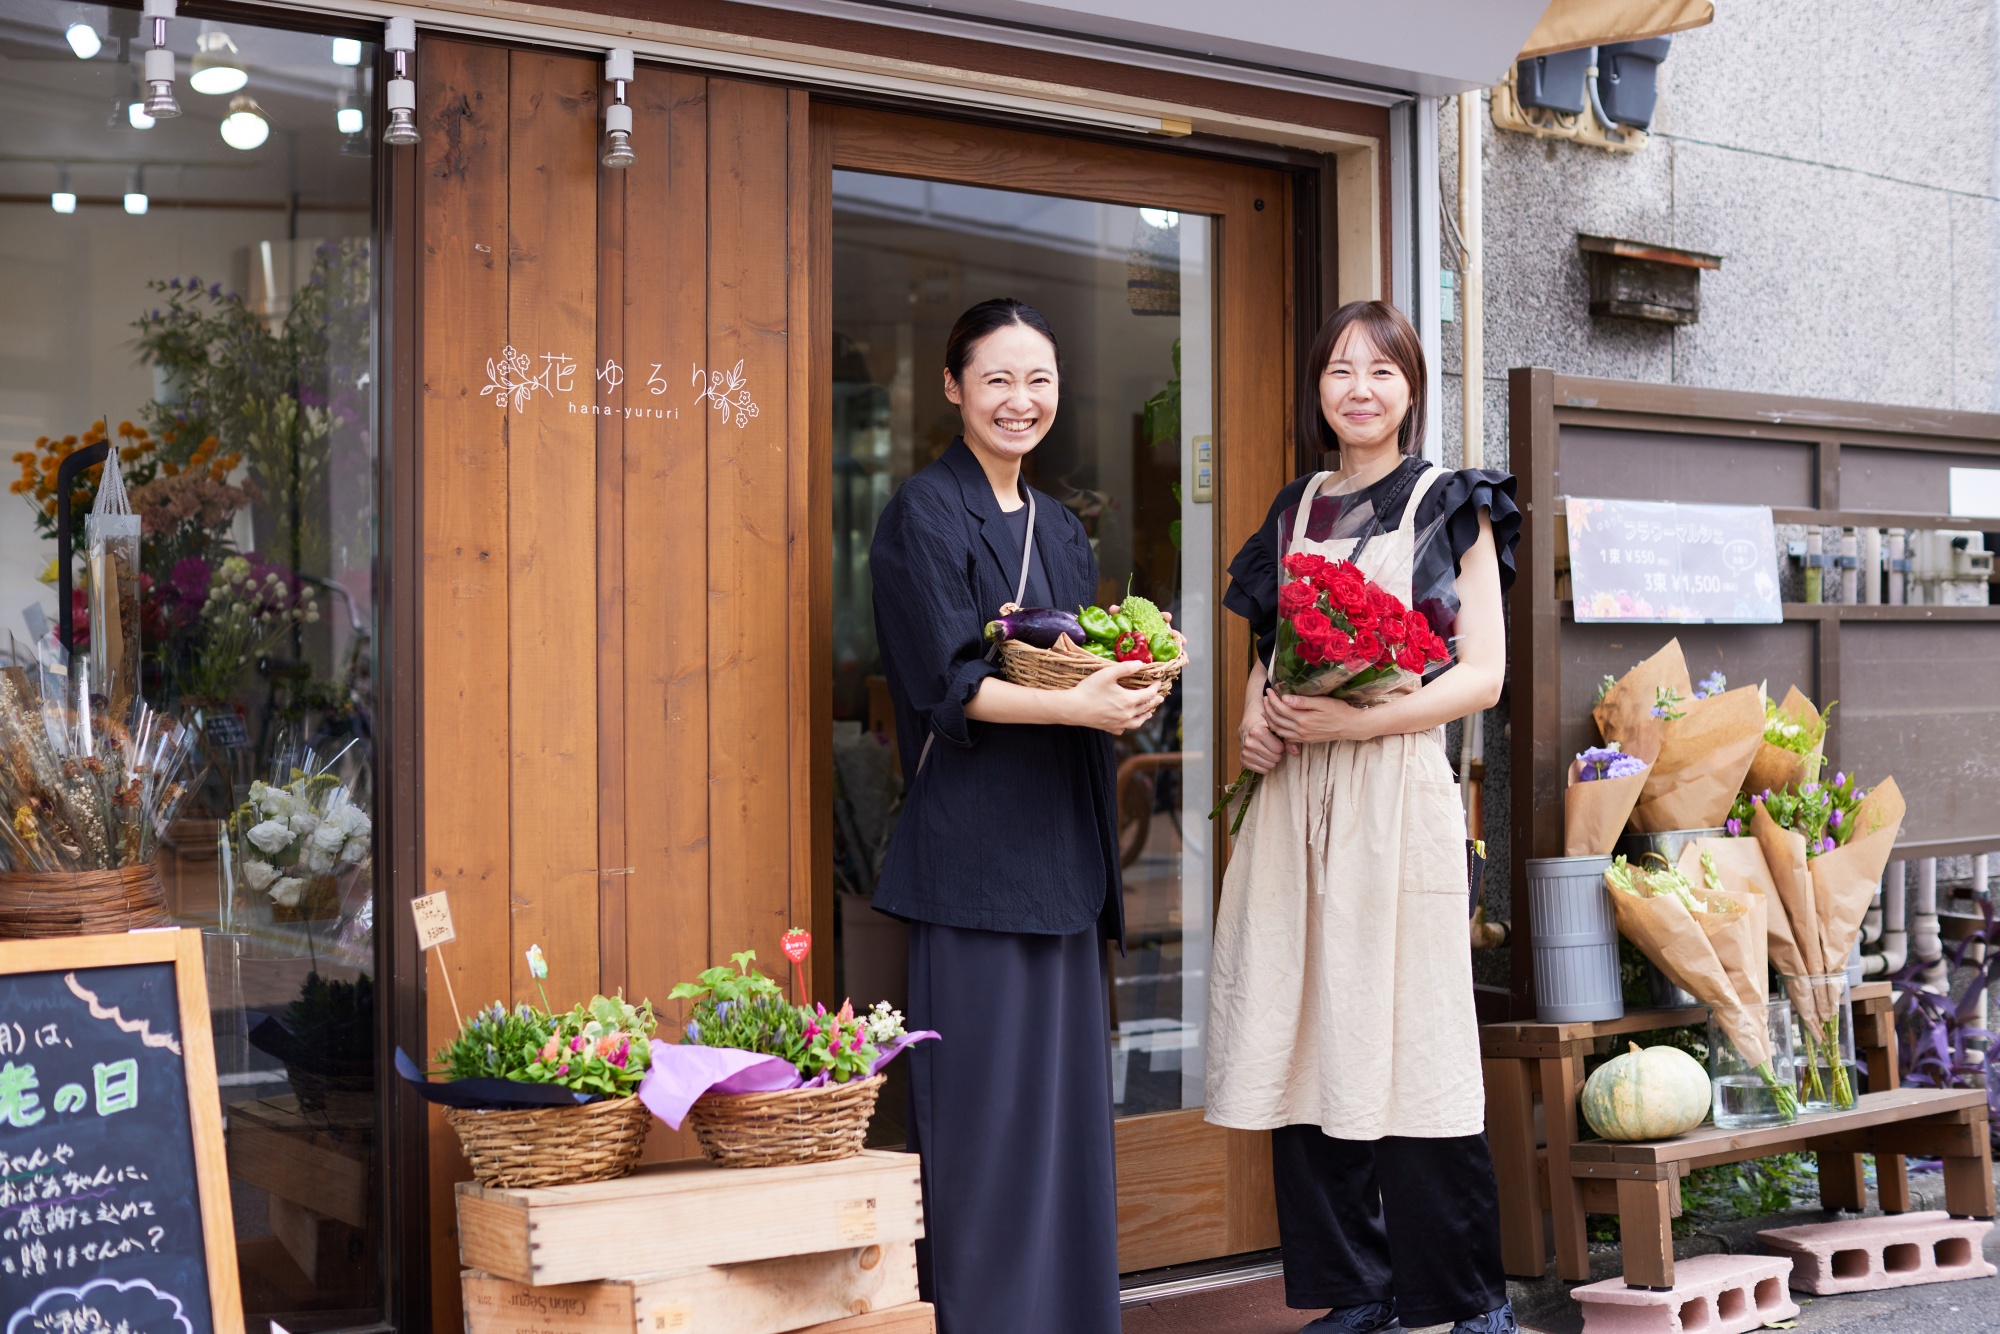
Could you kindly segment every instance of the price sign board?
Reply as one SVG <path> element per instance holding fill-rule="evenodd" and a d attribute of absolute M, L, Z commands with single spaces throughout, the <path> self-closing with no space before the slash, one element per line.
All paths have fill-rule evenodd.
<path fill-rule="evenodd" d="M 416 898 L 411 901 L 419 949 L 423 952 L 456 939 L 445 890 Z"/>
<path fill-rule="evenodd" d="M 1783 619 L 1779 593 L 1775 528 L 1769 507 L 1568 498 L 1566 506 L 1575 619 L 1580 623 L 1612 621 L 1671 623 L 1777 623 Z"/>
<path fill-rule="evenodd" d="M 195 1334 L 242 1334 L 243 1322 L 199 931 L 183 930 L 0 943 L 0 1286 L 0 1315 L 9 1334 L 73 1334 L 77 1331 L 126 1329 Z"/>

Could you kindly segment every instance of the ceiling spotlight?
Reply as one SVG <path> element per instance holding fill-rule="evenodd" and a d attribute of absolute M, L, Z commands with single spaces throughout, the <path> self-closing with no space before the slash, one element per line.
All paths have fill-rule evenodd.
<path fill-rule="evenodd" d="M 393 74 L 385 89 L 385 105 L 388 112 L 388 122 L 383 135 L 384 142 L 393 146 L 415 145 L 420 138 L 414 119 L 416 105 L 414 84 L 408 76 L 415 45 L 414 20 L 407 16 L 393 16 L 386 21 L 385 48 L 392 54 Z"/>
<path fill-rule="evenodd" d="M 139 101 L 132 101 L 127 108 L 127 117 L 132 128 L 143 130 L 152 128 L 156 122 L 154 116 L 148 113 L 146 103 Z"/>
<path fill-rule="evenodd" d="M 336 37 L 332 39 L 332 63 L 339 66 L 354 67 L 361 63 L 363 52 L 363 43 L 356 38 Z"/>
<path fill-rule="evenodd" d="M 232 40 L 224 31 L 200 33 L 189 81 L 192 89 L 206 95 L 234 94 L 248 83 L 247 71 L 243 68 L 239 52 Z"/>
<path fill-rule="evenodd" d="M 70 173 L 68 166 L 63 166 L 60 170 L 58 189 L 50 195 L 51 209 L 60 214 L 73 214 L 77 207 L 77 197 L 71 188 Z"/>
<path fill-rule="evenodd" d="M 259 147 L 269 138 L 271 126 L 261 107 L 248 94 L 237 94 L 230 102 L 227 114 L 221 123 L 220 132 L 224 141 L 233 148 L 246 151 Z"/>
<path fill-rule="evenodd" d="M 129 215 L 138 216 L 147 214 L 149 206 L 149 198 L 145 191 L 142 166 L 133 166 L 128 179 L 127 188 L 123 198 L 124 211 Z"/>
<path fill-rule="evenodd" d="M 361 133 L 364 128 L 364 116 L 361 107 L 344 106 L 336 109 L 336 128 L 342 135 L 353 135 Z"/>
<path fill-rule="evenodd" d="M 94 58 L 100 51 L 102 43 L 99 35 L 91 25 L 85 22 L 78 21 L 70 24 L 65 31 L 65 38 L 77 57 L 86 60 Z"/>
<path fill-rule="evenodd" d="M 167 21 L 175 15 L 176 0 L 143 0 L 143 17 L 150 22 L 152 29 L 152 45 L 145 53 L 143 64 L 147 93 L 143 111 L 151 119 L 163 119 L 179 116 L 180 109 L 174 95 L 175 57 L 166 44 Z"/>
<path fill-rule="evenodd" d="M 631 109 L 626 100 L 626 86 L 634 78 L 634 54 L 630 48 L 614 48 L 606 53 L 605 79 L 614 85 L 613 100 L 606 105 L 605 120 L 606 127 L 600 163 L 607 168 L 627 168 L 637 160 L 630 142 L 633 120 Z"/>

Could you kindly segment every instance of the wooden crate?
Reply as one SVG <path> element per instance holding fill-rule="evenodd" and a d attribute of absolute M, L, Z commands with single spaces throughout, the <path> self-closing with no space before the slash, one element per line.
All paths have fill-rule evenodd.
<path fill-rule="evenodd" d="M 635 1278 L 537 1288 L 471 1270 L 462 1279 L 467 1334 L 776 1334 L 909 1305 L 918 1299 L 914 1245 L 902 1242 Z"/>
<path fill-rule="evenodd" d="M 301 1112 L 294 1096 L 283 1096 L 229 1105 L 225 1147 L 231 1180 L 260 1189 L 352 1227 L 367 1228 L 372 1220 L 371 1183 L 373 1112 L 364 1121 L 343 1123 L 337 1115 Z"/>
<path fill-rule="evenodd" d="M 845 1318 L 795 1332 L 797 1334 L 936 1334 L 934 1307 L 925 1301 L 904 1306 Z"/>
<path fill-rule="evenodd" d="M 922 1234 L 922 1208 L 916 1155 L 868 1151 L 838 1162 L 751 1169 L 718 1168 L 702 1160 L 648 1165 L 624 1179 L 582 1185 L 531 1189 L 485 1188 L 469 1182 L 457 1185 L 460 1257 L 463 1267 L 537 1287 L 665 1273 L 914 1240 Z"/>

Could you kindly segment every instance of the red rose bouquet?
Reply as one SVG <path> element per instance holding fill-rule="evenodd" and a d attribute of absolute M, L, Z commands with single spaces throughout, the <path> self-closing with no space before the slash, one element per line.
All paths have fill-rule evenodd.
<path fill-rule="evenodd" d="M 1285 579 L 1279 590 L 1277 641 L 1270 672 L 1270 687 L 1288 695 L 1332 696 L 1363 708 L 1417 688 L 1427 667 L 1449 660 L 1449 648 L 1424 616 L 1369 579 L 1350 561 L 1335 562 L 1311 553 L 1293 553 L 1282 560 Z M 1234 836 L 1262 776 L 1246 769 L 1226 790 L 1210 818 L 1215 818 L 1241 794 L 1242 800 L 1229 830 Z"/>
<path fill-rule="evenodd" d="M 1362 707 L 1416 688 L 1429 665 L 1449 660 L 1449 649 L 1423 616 L 1366 577 L 1351 561 L 1332 562 L 1311 553 L 1295 553 L 1284 558 L 1283 567 L 1289 579 L 1280 587 L 1278 637 L 1270 677 L 1275 687 L 1287 694 L 1337 697 Z"/>

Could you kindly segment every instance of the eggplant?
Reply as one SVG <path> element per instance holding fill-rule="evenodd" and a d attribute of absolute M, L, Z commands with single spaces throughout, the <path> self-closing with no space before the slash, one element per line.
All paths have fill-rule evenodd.
<path fill-rule="evenodd" d="M 1044 650 L 1054 648 L 1059 637 L 1066 636 L 1075 644 L 1082 645 L 1087 638 L 1075 614 L 1053 608 L 1025 608 L 987 622 L 984 632 L 985 641 L 1016 640 Z"/>

